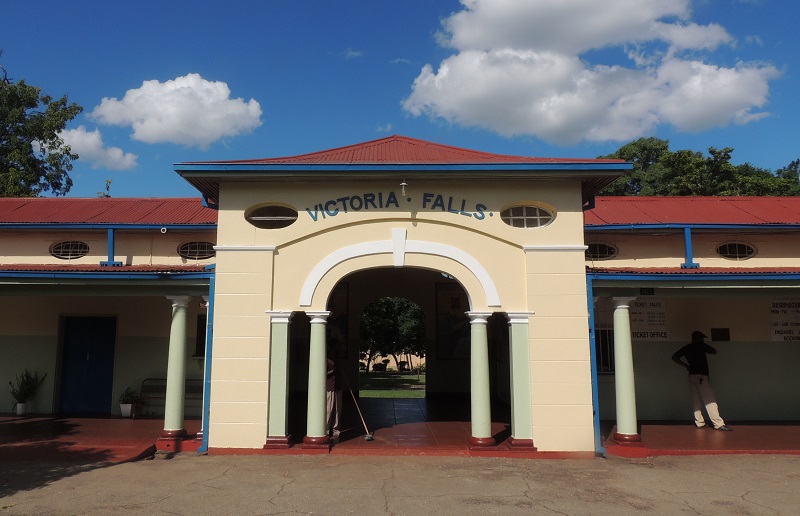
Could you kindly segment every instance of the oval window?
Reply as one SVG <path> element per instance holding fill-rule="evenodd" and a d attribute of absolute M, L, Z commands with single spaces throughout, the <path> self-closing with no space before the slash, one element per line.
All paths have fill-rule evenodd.
<path fill-rule="evenodd" d="M 263 229 L 278 229 L 287 227 L 294 223 L 298 217 L 298 212 L 294 209 L 289 207 L 277 205 L 268 205 L 255 208 L 244 215 L 248 222 L 256 227 Z"/>
<path fill-rule="evenodd" d="M 63 241 L 51 245 L 49 251 L 52 256 L 58 259 L 64 259 L 64 260 L 80 258 L 89 254 L 89 246 L 85 242 L 77 241 Z"/>
<path fill-rule="evenodd" d="M 214 243 L 198 241 L 196 242 L 189 242 L 181 244 L 178 248 L 178 254 L 183 258 L 199 260 L 211 258 L 215 256 Z"/>
<path fill-rule="evenodd" d="M 513 227 L 520 228 L 535 228 L 545 226 L 554 220 L 553 214 L 542 208 L 535 206 L 526 206 L 514 206 L 506 209 L 501 212 L 501 219 L 507 224 Z"/>
<path fill-rule="evenodd" d="M 745 260 L 753 257 L 756 253 L 756 249 L 751 245 L 739 242 L 730 242 L 719 245 L 716 250 L 718 255 L 724 258 L 734 260 Z"/>
<path fill-rule="evenodd" d="M 591 260 L 608 260 L 616 257 L 618 251 L 616 247 L 610 244 L 598 243 L 588 244 L 588 248 L 585 252 L 586 259 Z"/>

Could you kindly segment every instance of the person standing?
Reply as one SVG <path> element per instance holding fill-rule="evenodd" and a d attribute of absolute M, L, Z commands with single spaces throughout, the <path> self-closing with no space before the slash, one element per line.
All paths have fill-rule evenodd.
<path fill-rule="evenodd" d="M 709 376 L 709 368 L 706 354 L 716 354 L 717 350 L 704 342 L 707 336 L 700 331 L 693 331 L 692 336 L 692 341 L 675 352 L 672 356 L 672 360 L 683 367 L 688 371 L 688 378 L 693 404 L 695 425 L 699 428 L 705 428 L 707 425 L 703 416 L 702 409 L 704 405 L 714 429 L 724 431 L 731 431 L 719 414 L 716 398 Z"/>
<path fill-rule="evenodd" d="M 343 396 L 341 374 L 335 361 L 336 355 L 335 351 L 336 347 L 329 342 L 328 349 L 326 387 L 326 433 L 331 439 L 333 443 L 339 443 Z"/>

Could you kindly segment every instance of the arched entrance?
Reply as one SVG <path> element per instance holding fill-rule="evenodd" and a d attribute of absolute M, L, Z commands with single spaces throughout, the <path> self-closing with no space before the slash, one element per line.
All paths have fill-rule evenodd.
<path fill-rule="evenodd" d="M 471 346 L 473 327 L 468 313 L 471 307 L 467 292 L 453 277 L 438 271 L 419 268 L 405 267 L 401 268 L 370 268 L 346 275 L 332 288 L 327 303 L 326 338 L 338 341 L 337 363 L 347 379 L 344 392 L 344 409 L 341 445 L 346 445 L 348 441 L 361 440 L 366 433 L 353 398 L 356 398 L 368 430 L 386 445 L 400 445 L 412 442 L 417 446 L 446 442 L 453 445 L 468 445 L 471 437 L 473 364 Z M 400 297 L 417 304 L 424 311 L 425 329 L 426 387 L 425 397 L 416 399 L 367 399 L 359 397 L 359 325 L 361 314 L 370 303 L 383 297 Z M 480 324 L 485 331 L 488 344 L 486 351 L 489 399 L 492 441 L 503 440 L 510 435 L 511 404 L 508 318 L 502 313 L 487 313 Z M 308 344 L 311 322 L 305 314 L 294 315 L 291 323 L 292 349 L 290 380 L 292 387 L 289 415 L 293 436 L 302 435 L 306 421 L 306 403 L 308 375 Z M 348 386 L 354 391 L 351 397 Z"/>

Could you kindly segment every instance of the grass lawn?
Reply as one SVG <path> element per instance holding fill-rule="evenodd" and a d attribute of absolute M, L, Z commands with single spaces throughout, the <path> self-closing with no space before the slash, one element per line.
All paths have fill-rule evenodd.
<path fill-rule="evenodd" d="M 363 372 L 359 372 L 359 389 L 361 397 L 370 398 L 425 398 L 425 374 L 418 375 L 414 373 L 384 372 L 377 372 L 373 371 L 368 373 Z"/>

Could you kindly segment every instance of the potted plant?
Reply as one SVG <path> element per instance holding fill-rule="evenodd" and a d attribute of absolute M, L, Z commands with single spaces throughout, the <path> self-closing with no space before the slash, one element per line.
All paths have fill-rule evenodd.
<path fill-rule="evenodd" d="M 127 387 L 124 392 L 120 395 L 119 399 L 121 416 L 125 418 L 131 417 L 132 414 L 135 414 L 134 407 L 139 403 L 140 399 L 138 392 L 130 387 Z"/>
<path fill-rule="evenodd" d="M 16 409 L 16 415 L 22 415 L 26 414 L 28 401 L 36 395 L 40 387 L 44 381 L 47 375 L 46 373 L 40 378 L 37 371 L 31 372 L 26 369 L 21 375 L 15 375 L 16 382 L 8 381 L 11 388 L 11 394 L 15 401 L 12 407 Z"/>

